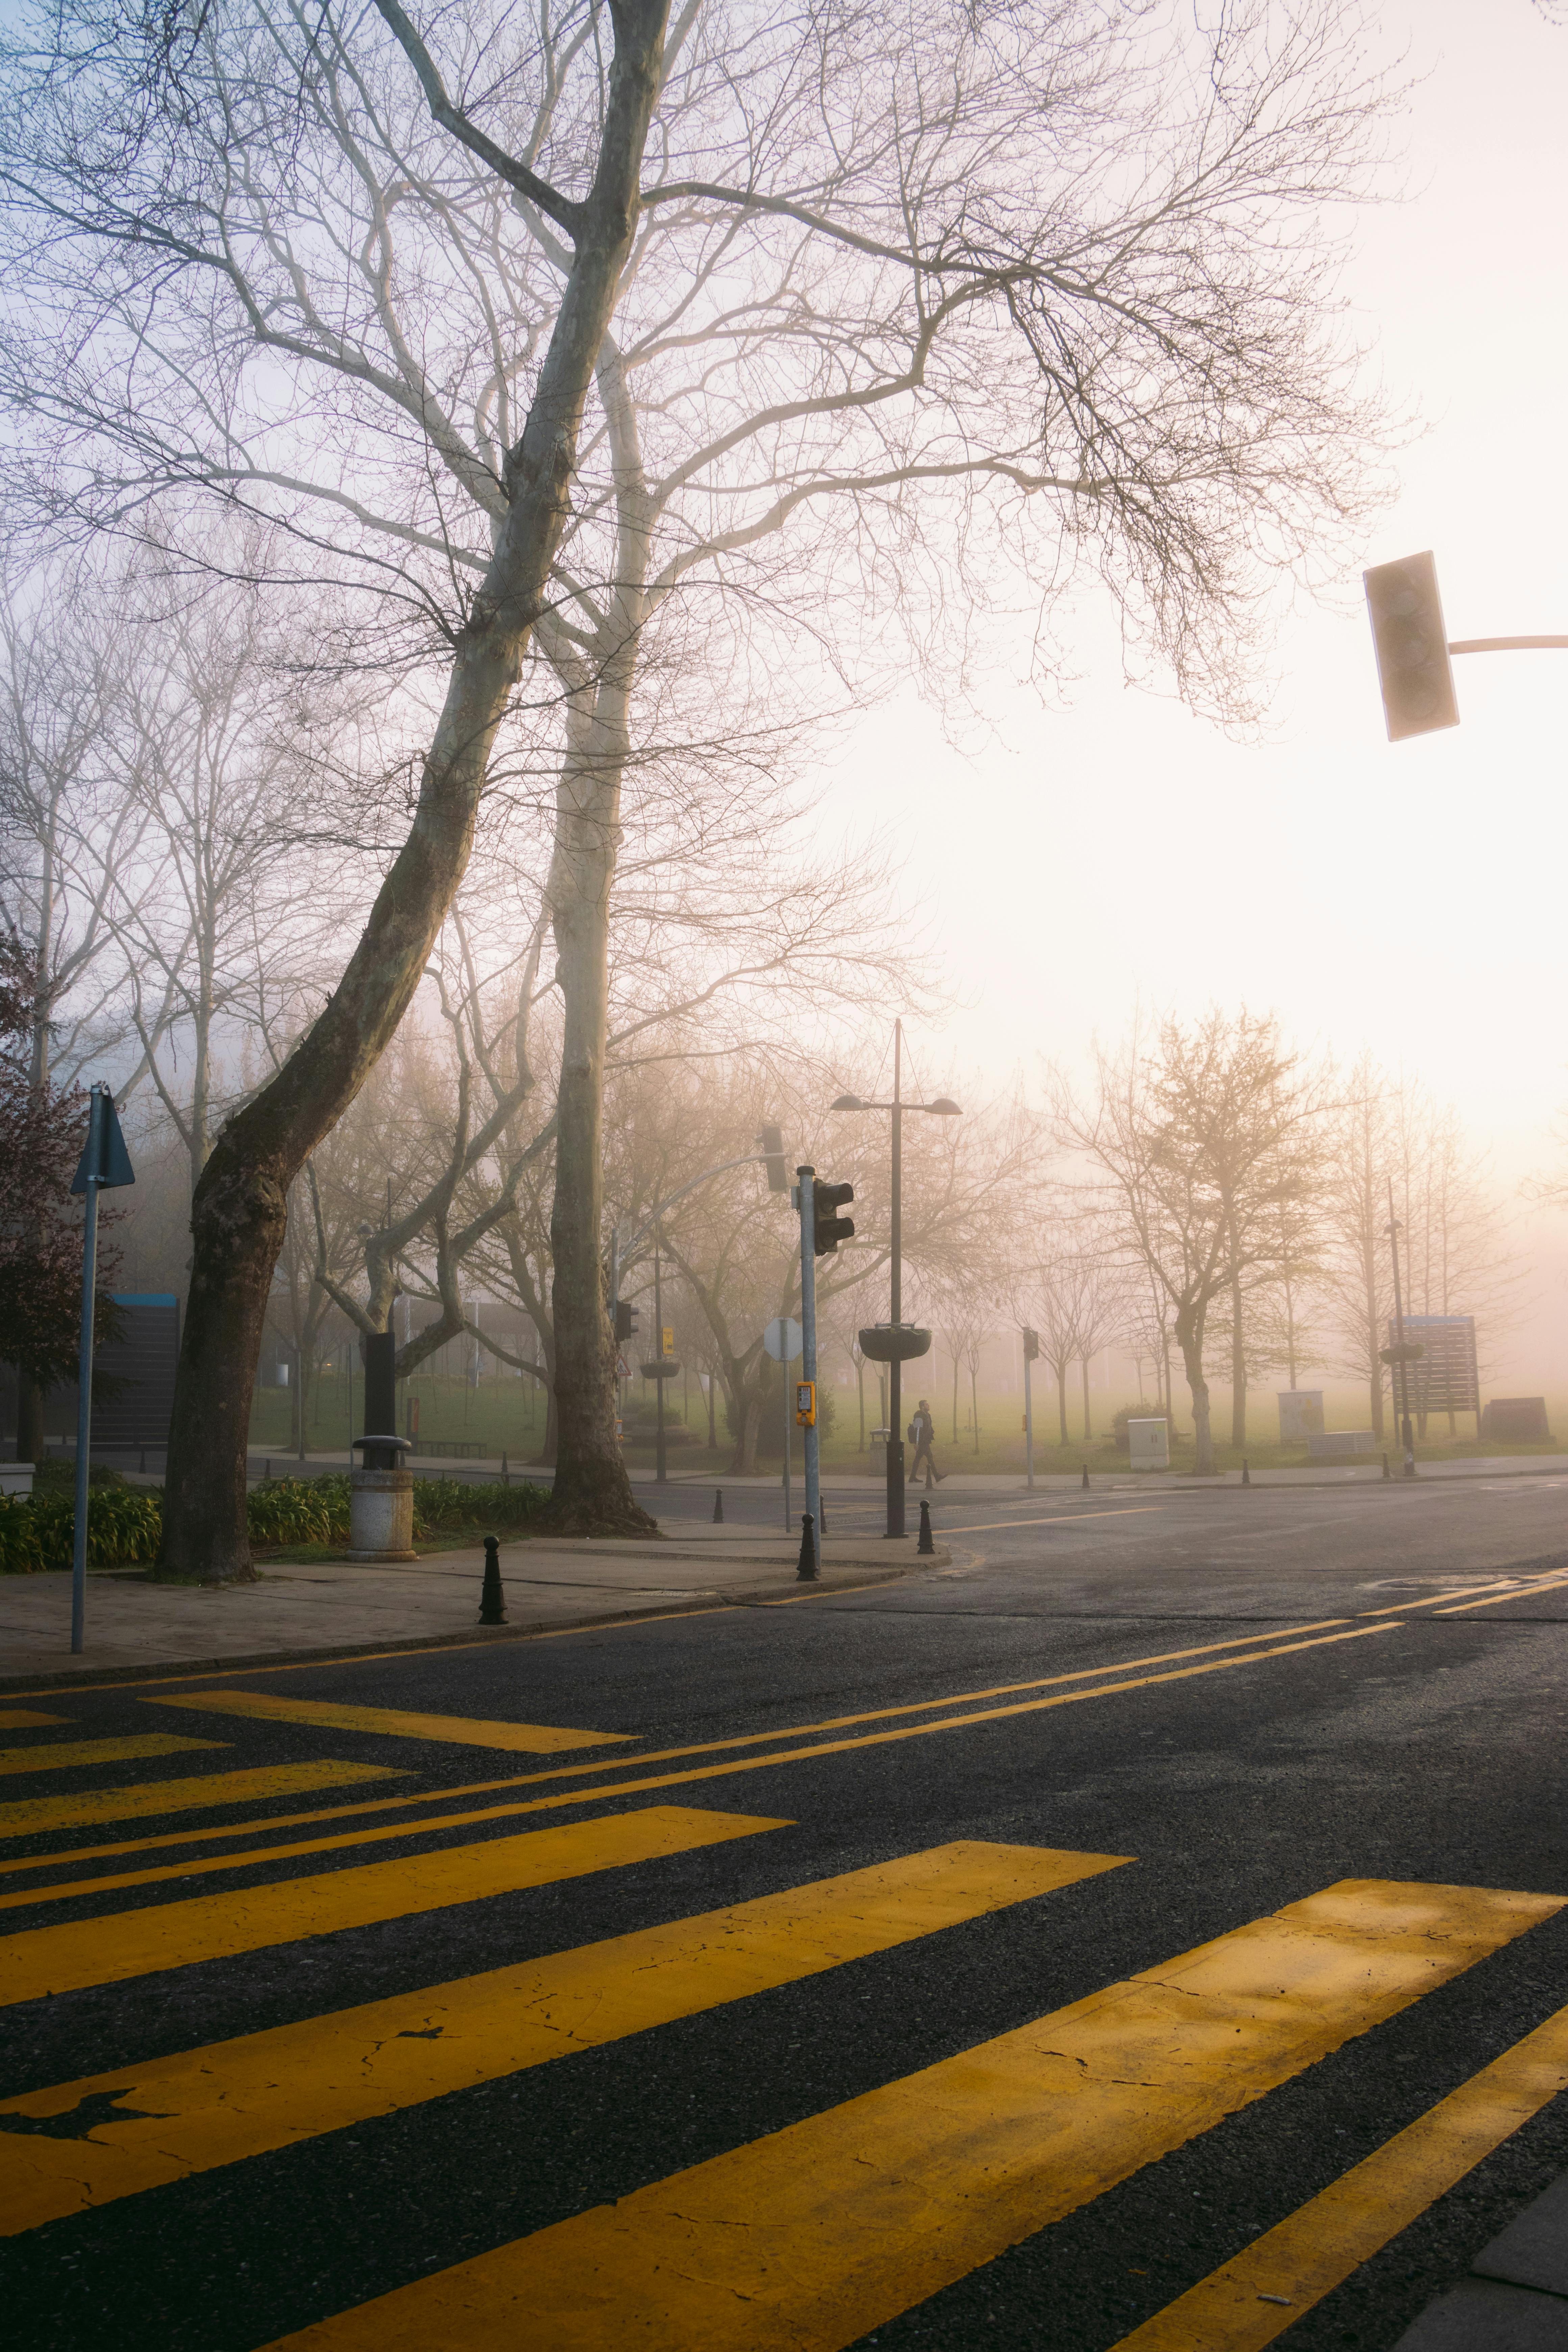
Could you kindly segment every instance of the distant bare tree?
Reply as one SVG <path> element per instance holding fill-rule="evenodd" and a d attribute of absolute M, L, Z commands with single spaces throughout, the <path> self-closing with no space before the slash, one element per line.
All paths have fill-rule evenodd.
<path fill-rule="evenodd" d="M 1281 1247 L 1277 1209 L 1315 1181 L 1322 1093 L 1280 1041 L 1276 1022 L 1243 1013 L 1231 1018 L 1214 1012 L 1190 1029 L 1167 1019 L 1152 1036 L 1137 1028 L 1118 1053 L 1097 1052 L 1094 1090 L 1085 1105 L 1059 1077 L 1054 1086 L 1058 1139 L 1085 1158 L 1093 1172 L 1086 1188 L 1130 1260 L 1142 1265 L 1167 1305 L 1193 1401 L 1197 1471 L 1205 1475 L 1215 1467 L 1205 1350 L 1210 1307 L 1221 1296 L 1228 1300 L 1238 1337 L 1235 1363 L 1245 1401 L 1245 1358 L 1240 1354 L 1241 1286 L 1253 1270 L 1279 1269 Z"/>

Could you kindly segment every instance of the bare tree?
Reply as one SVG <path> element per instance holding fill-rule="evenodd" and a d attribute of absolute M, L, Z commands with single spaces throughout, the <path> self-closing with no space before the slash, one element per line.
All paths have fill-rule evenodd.
<path fill-rule="evenodd" d="M 438 623 L 450 653 L 446 696 L 421 771 L 414 816 L 338 987 L 280 1073 L 226 1126 L 203 1173 L 193 1214 L 195 1258 L 177 1383 L 164 1507 L 164 1571 L 208 1581 L 250 1574 L 245 1513 L 246 1441 L 255 1364 L 292 1179 L 364 1081 L 405 1011 L 467 861 L 491 746 L 516 687 L 569 512 L 584 403 L 638 226 L 641 159 L 664 72 L 665 0 L 613 0 L 608 76 L 593 61 L 583 104 L 526 160 L 528 123 L 562 73 L 579 86 L 595 14 L 510 41 L 508 69 L 487 44 L 483 106 L 499 141 L 459 101 L 396 0 L 381 0 L 377 18 L 321 7 L 305 21 L 253 8 L 107 26 L 90 7 L 60 10 L 45 54 L 13 55 L 5 173 L 15 265 L 35 298 L 32 329 L 9 338 L 5 373 L 37 436 L 49 415 L 77 507 L 110 517 L 164 486 L 200 483 L 233 500 L 268 486 L 304 541 L 372 514 L 388 483 L 376 449 L 411 428 L 438 464 L 448 456 L 490 528 L 490 543 L 458 593 L 433 605 L 410 574 L 389 586 Z M 563 268 L 521 343 L 490 338 L 471 375 L 489 446 L 477 466 L 457 446 L 449 400 L 417 377 L 418 310 L 451 301 L 451 275 L 434 269 L 422 289 L 401 283 L 387 194 L 394 173 L 429 227 L 433 182 L 452 203 L 535 208 L 560 232 Z M 563 1391 L 584 1416 L 596 1497 L 642 1527 L 615 1451 L 603 1314 L 577 1330 Z M 134 353 L 135 406 L 116 404 L 109 385 Z M 393 516 L 405 551 L 431 542 L 413 516 Z M 334 429 L 316 431 L 316 403 L 330 380 Z M 458 26 L 458 74 L 468 78 L 470 23 Z M 417 158 L 428 163 L 417 190 L 405 176 Z M 596 1175 L 584 1208 L 596 1226 Z"/>
<path fill-rule="evenodd" d="M 279 517 L 325 569 L 374 583 L 382 633 L 438 634 L 451 664 L 410 830 L 337 990 L 280 1076 L 226 1129 L 202 1181 L 164 1533 L 174 1573 L 244 1573 L 240 1433 L 287 1184 L 387 1045 L 467 861 L 479 795 L 536 625 L 565 688 L 551 898 L 566 1022 L 552 1233 L 563 1513 L 638 1525 L 613 1442 L 613 1364 L 600 1292 L 599 1108 L 606 1028 L 605 924 L 634 677 L 660 583 L 710 582 L 705 612 L 723 610 L 763 541 L 840 506 L 868 585 L 868 632 L 927 578 L 923 625 L 933 646 L 951 631 L 952 599 L 920 558 L 996 527 L 1042 582 L 1083 557 L 1124 603 L 1130 643 L 1167 662 L 1193 695 L 1237 709 L 1258 580 L 1321 550 L 1364 503 L 1355 459 L 1369 420 L 1348 394 L 1316 217 L 1359 184 L 1373 93 L 1354 61 L 1355 22 L 1336 0 L 1307 0 L 1281 27 L 1263 0 L 1230 9 L 1214 31 L 1158 34 L 1149 12 L 1060 0 L 1034 21 L 827 11 L 733 30 L 689 0 L 666 43 L 662 6 L 610 5 L 611 64 L 595 0 L 537 19 L 473 3 L 441 25 L 447 75 L 395 0 L 368 15 L 274 16 L 252 5 L 195 19 L 115 19 L 68 0 L 44 55 L 17 59 L 3 173 L 12 206 L 11 268 L 33 306 L 0 356 L 12 399 L 27 415 L 35 490 L 97 520 L 194 484 Z M 585 405 L 597 381 L 591 465 L 563 542 Z M 639 192 L 641 150 L 665 81 L 658 168 Z M 805 564 L 792 577 L 805 627 L 825 574 Z"/>
<path fill-rule="evenodd" d="M 1281 1044 L 1275 1021 L 1242 1013 L 1232 1019 L 1215 1012 L 1191 1029 L 1166 1020 L 1152 1040 L 1137 1028 L 1118 1054 L 1097 1053 L 1095 1092 L 1084 1106 L 1060 1078 L 1055 1083 L 1058 1136 L 1095 1171 L 1087 1187 L 1131 1259 L 1142 1265 L 1166 1302 L 1193 1401 L 1197 1472 L 1212 1474 L 1214 1460 L 1205 1349 L 1210 1307 L 1225 1296 L 1240 1329 L 1240 1286 L 1251 1271 L 1279 1265 L 1279 1203 L 1301 1193 L 1315 1169 L 1321 1093 Z"/>

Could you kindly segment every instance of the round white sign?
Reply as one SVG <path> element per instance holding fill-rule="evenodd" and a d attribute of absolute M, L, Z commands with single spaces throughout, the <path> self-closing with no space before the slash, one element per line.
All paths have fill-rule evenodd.
<path fill-rule="evenodd" d="M 767 1353 L 776 1362 L 786 1363 L 797 1358 L 801 1353 L 803 1335 L 800 1324 L 792 1318 L 778 1318 L 769 1322 L 763 1332 L 763 1344 Z"/>

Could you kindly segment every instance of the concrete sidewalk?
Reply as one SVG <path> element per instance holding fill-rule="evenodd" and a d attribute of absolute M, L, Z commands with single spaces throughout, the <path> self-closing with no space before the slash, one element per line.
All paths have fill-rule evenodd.
<path fill-rule="evenodd" d="M 136 1571 L 92 1575 L 87 1588 L 87 1649 L 75 1660 L 69 1652 L 70 1579 L 66 1572 L 0 1579 L 0 1686 L 138 1668 L 215 1666 L 472 1640 L 493 1641 L 706 1606 L 769 1606 L 813 1594 L 879 1583 L 949 1563 L 947 1549 L 920 1560 L 914 1533 L 902 1539 L 847 1537 L 824 1542 L 822 1577 L 816 1585 L 796 1581 L 797 1539 L 740 1528 L 698 1524 L 662 1542 L 582 1540 L 521 1541 L 501 1546 L 500 1558 L 509 1622 L 505 1628 L 480 1628 L 478 1622 L 483 1549 L 432 1554 L 406 1566 L 361 1567 L 341 1561 L 264 1567 L 259 1582 L 243 1587 L 206 1588 L 151 1583 Z"/>

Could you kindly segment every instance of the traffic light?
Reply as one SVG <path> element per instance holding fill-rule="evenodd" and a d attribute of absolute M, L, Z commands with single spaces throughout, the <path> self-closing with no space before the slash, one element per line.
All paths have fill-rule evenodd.
<path fill-rule="evenodd" d="M 817 1256 L 837 1252 L 839 1242 L 853 1237 L 855 1231 L 854 1221 L 836 1214 L 837 1209 L 854 1201 L 854 1188 L 850 1183 L 830 1184 L 816 1181 L 813 1188 L 814 1234 L 813 1240 L 814 1255 Z"/>
<path fill-rule="evenodd" d="M 617 1345 L 625 1343 L 637 1333 L 639 1324 L 639 1314 L 637 1307 L 626 1301 L 616 1301 L 615 1310 L 615 1338 Z"/>
<path fill-rule="evenodd" d="M 1458 725 L 1459 719 L 1433 553 L 1426 551 L 1367 570 L 1363 576 L 1389 740 L 1394 741 Z"/>
<path fill-rule="evenodd" d="M 1023 1352 L 1026 1361 L 1032 1362 L 1038 1360 L 1040 1353 L 1039 1339 L 1037 1331 L 1026 1328 L 1023 1331 Z"/>
<path fill-rule="evenodd" d="M 765 1165 L 769 1191 L 776 1192 L 784 1192 L 790 1190 L 781 1128 L 774 1125 L 763 1127 L 756 1138 Z"/>

